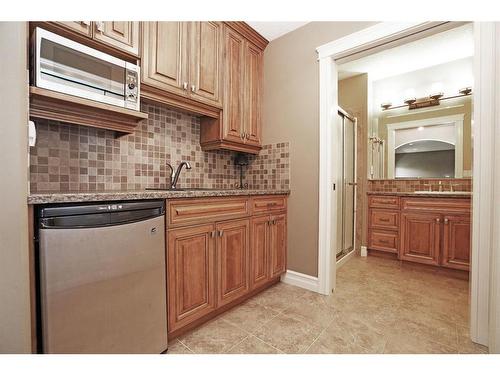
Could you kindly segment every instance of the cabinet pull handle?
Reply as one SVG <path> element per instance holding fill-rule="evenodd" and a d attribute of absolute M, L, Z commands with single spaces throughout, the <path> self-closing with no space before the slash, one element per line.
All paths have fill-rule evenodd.
<path fill-rule="evenodd" d="M 195 85 L 191 85 L 191 92 L 195 92 L 196 90 L 196 86 Z"/>
<path fill-rule="evenodd" d="M 245 132 L 242 132 L 240 135 L 241 139 L 244 140 L 245 138 Z"/>
<path fill-rule="evenodd" d="M 97 31 L 101 32 L 102 34 L 103 30 L 103 24 L 105 24 L 101 21 L 96 21 L 96 25 Z"/>
<path fill-rule="evenodd" d="M 188 83 L 187 82 L 183 82 L 182 87 L 185 91 L 186 90 L 188 89 Z"/>
<path fill-rule="evenodd" d="M 246 139 L 248 140 L 250 138 L 250 134 L 248 133 L 246 133 Z"/>
<path fill-rule="evenodd" d="M 222 237 L 223 235 L 223 230 L 219 230 L 218 233 L 219 237 Z"/>
<path fill-rule="evenodd" d="M 217 231 L 212 231 L 210 234 L 211 238 L 214 238 L 216 234 L 215 232 Z"/>
<path fill-rule="evenodd" d="M 87 26 L 89 26 L 90 25 L 90 21 L 80 21 L 81 24 Z"/>
<path fill-rule="evenodd" d="M 380 221 L 385 222 L 389 222 L 389 219 L 385 218 L 379 218 Z"/>
<path fill-rule="evenodd" d="M 276 220 L 273 219 L 272 222 L 273 225 L 276 225 Z"/>

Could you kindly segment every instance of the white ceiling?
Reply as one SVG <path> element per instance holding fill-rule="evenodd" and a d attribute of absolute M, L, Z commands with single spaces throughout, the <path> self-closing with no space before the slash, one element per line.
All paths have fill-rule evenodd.
<path fill-rule="evenodd" d="M 268 40 L 271 41 L 281 36 L 307 24 L 309 22 L 247 22 L 248 24 Z"/>
<path fill-rule="evenodd" d="M 396 47 L 355 60 L 346 63 L 339 66 L 339 79 L 343 79 L 363 73 L 367 73 L 370 80 L 375 81 L 394 76 L 468 57 L 473 56 L 474 52 L 474 44 L 472 23 L 469 23 L 462 26 Z"/>

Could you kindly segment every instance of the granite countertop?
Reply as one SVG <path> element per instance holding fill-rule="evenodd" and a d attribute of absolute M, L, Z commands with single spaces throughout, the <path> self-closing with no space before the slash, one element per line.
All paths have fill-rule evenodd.
<path fill-rule="evenodd" d="M 446 192 L 442 193 L 438 192 L 423 192 L 419 193 L 413 192 L 385 192 L 371 191 L 366 193 L 369 195 L 376 195 L 399 196 L 423 197 L 454 198 L 472 198 L 472 192 Z"/>
<path fill-rule="evenodd" d="M 113 201 L 128 200 L 151 199 L 197 198 L 202 197 L 248 196 L 261 195 L 286 195 L 290 194 L 290 190 L 263 189 L 256 190 L 252 189 L 223 189 L 191 190 L 187 189 L 185 190 L 148 190 L 126 191 L 81 192 L 53 192 L 30 194 L 28 197 L 28 204 L 70 203 L 100 201 Z"/>

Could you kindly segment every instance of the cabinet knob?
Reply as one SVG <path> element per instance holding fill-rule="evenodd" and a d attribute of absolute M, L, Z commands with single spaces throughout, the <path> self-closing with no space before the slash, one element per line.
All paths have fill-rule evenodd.
<path fill-rule="evenodd" d="M 248 133 L 246 133 L 246 139 L 248 140 L 250 138 L 250 134 Z"/>
<path fill-rule="evenodd" d="M 104 22 L 100 21 L 96 21 L 96 27 L 97 31 L 101 32 L 102 34 L 103 30 Z"/>
<path fill-rule="evenodd" d="M 195 85 L 191 85 L 191 92 L 195 92 L 196 90 L 196 86 Z"/>
<path fill-rule="evenodd" d="M 223 235 L 223 230 L 219 230 L 218 233 L 219 237 L 222 237 Z"/>
<path fill-rule="evenodd" d="M 216 231 L 212 231 L 210 234 L 211 238 L 214 238 L 216 234 Z"/>
<path fill-rule="evenodd" d="M 187 82 L 183 82 L 182 87 L 185 91 L 186 90 L 188 89 L 188 83 Z"/>
<path fill-rule="evenodd" d="M 441 220 L 439 219 L 441 218 L 436 218 L 436 223 L 438 223 L 439 224 Z"/>
<path fill-rule="evenodd" d="M 240 135 L 241 139 L 244 140 L 245 138 L 245 132 L 242 132 Z"/>
<path fill-rule="evenodd" d="M 444 224 L 448 224 L 449 223 L 449 219 L 447 218 L 444 219 Z"/>

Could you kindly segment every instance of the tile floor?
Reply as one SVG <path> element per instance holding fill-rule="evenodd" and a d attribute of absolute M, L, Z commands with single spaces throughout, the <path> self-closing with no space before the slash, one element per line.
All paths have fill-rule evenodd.
<path fill-rule="evenodd" d="M 468 336 L 469 312 L 468 282 L 443 275 L 431 269 L 418 268 L 393 260 L 374 257 L 354 257 L 337 272 L 337 290 L 333 296 L 325 296 L 285 284 L 280 283 L 189 333 L 169 343 L 169 354 L 194 353 L 333 353 L 487 353 L 486 347 L 472 343 Z"/>

